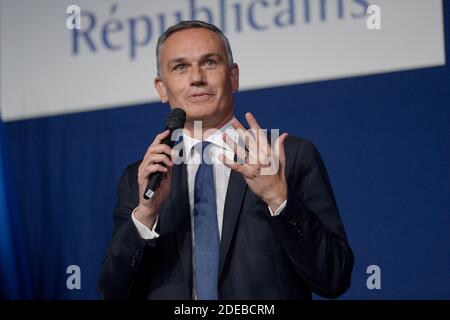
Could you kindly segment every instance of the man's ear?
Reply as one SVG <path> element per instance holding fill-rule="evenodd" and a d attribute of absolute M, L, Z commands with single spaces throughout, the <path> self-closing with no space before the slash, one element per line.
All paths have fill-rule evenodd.
<path fill-rule="evenodd" d="M 232 88 L 233 92 L 237 92 L 239 89 L 239 67 L 235 62 L 231 68 L 231 80 Z"/>
<path fill-rule="evenodd" d="M 165 103 L 169 101 L 168 100 L 166 88 L 160 76 L 156 76 L 154 83 L 155 89 L 157 90 L 160 97 L 161 102 Z"/>

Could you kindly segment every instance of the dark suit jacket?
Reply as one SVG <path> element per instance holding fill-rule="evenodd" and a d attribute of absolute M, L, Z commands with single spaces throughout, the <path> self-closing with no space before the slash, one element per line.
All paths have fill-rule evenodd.
<path fill-rule="evenodd" d="M 327 173 L 319 154 L 313 144 L 300 138 L 288 137 L 285 143 L 286 163 L 285 172 L 289 190 L 286 208 L 276 217 L 271 216 L 266 204 L 249 189 L 244 179 L 239 173 L 232 171 L 229 180 L 224 211 L 219 268 L 219 298 L 224 299 L 311 299 L 311 292 L 330 298 L 337 297 L 346 291 L 349 286 L 354 259 L 343 228 Z M 151 240 L 142 240 L 131 218 L 131 212 L 139 203 L 137 176 L 139 162 L 127 166 L 118 185 L 118 200 L 114 213 L 114 234 L 103 264 L 99 288 L 102 299 L 140 298 L 145 299 L 192 299 L 193 280 L 191 231 L 186 168 L 184 164 L 174 166 L 170 194 L 160 211 L 157 230 L 161 237 Z"/>

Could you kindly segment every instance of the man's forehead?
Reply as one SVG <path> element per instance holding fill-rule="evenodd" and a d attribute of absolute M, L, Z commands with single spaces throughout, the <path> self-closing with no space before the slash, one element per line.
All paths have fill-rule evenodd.
<path fill-rule="evenodd" d="M 161 48 L 162 55 L 170 55 L 169 59 L 184 55 L 195 53 L 197 55 L 201 56 L 213 53 L 224 56 L 225 52 L 223 41 L 218 34 L 210 30 L 202 28 L 193 28 L 191 29 L 181 30 L 169 36 Z"/>

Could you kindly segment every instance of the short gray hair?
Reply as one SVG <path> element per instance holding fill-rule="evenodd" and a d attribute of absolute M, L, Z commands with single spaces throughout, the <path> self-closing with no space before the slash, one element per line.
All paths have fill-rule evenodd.
<path fill-rule="evenodd" d="M 202 21 L 194 20 L 188 21 L 182 21 L 170 27 L 160 36 L 158 40 L 156 49 L 157 69 L 157 74 L 161 77 L 160 52 L 163 45 L 168 38 L 173 34 L 180 31 L 188 29 L 201 28 L 210 30 L 217 34 L 223 41 L 227 54 L 228 66 L 232 68 L 233 62 L 233 57 L 231 48 L 229 42 L 227 38 L 219 28 L 211 24 Z"/>

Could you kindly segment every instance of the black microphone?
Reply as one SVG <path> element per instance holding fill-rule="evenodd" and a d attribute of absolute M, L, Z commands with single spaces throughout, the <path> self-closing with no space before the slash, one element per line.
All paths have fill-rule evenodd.
<path fill-rule="evenodd" d="M 179 108 L 174 108 L 167 119 L 165 125 L 165 130 L 170 130 L 170 135 L 161 142 L 167 145 L 171 148 L 173 148 L 175 141 L 172 141 L 171 138 L 173 131 L 183 128 L 186 120 L 186 115 L 185 111 Z M 144 197 L 147 200 L 152 198 L 156 190 L 159 186 L 164 177 L 164 173 L 158 171 L 153 173 L 149 175 L 147 186 L 145 190 Z"/>

